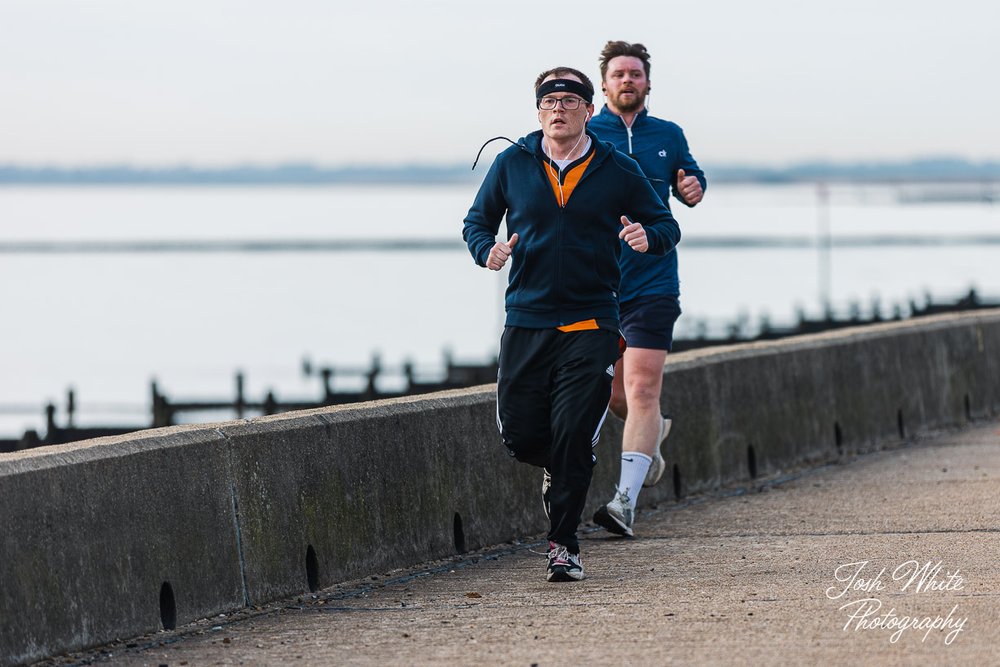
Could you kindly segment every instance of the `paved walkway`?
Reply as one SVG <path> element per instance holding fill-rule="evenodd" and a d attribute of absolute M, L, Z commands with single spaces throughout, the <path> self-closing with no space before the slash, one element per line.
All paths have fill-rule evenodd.
<path fill-rule="evenodd" d="M 992 423 L 804 474 L 792 480 L 729 497 L 641 513 L 636 525 L 637 539 L 613 538 L 596 529 L 583 535 L 582 546 L 587 579 L 577 583 L 545 583 L 543 544 L 517 545 L 337 586 L 320 594 L 160 634 L 71 658 L 128 665 L 399 665 L 724 664 L 1000 664 L 996 639 L 1000 623 L 1000 424 Z"/>

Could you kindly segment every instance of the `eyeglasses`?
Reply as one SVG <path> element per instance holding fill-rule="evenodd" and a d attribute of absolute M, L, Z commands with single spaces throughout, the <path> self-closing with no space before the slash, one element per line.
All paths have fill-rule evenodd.
<path fill-rule="evenodd" d="M 563 109 L 569 111 L 578 109 L 581 105 L 585 103 L 583 99 L 573 96 L 560 98 L 548 97 L 543 97 L 538 103 L 538 108 L 542 110 L 554 110 L 558 104 L 562 105 Z"/>

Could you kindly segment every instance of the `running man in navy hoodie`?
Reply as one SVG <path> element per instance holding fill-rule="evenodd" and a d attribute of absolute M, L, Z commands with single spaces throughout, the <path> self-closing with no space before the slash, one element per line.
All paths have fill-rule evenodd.
<path fill-rule="evenodd" d="M 655 257 L 622 249 L 621 326 L 629 348 L 617 365 L 611 401 L 611 412 L 624 420 L 620 478 L 611 501 L 597 510 L 593 520 L 614 534 L 632 536 L 636 503 L 642 487 L 657 484 L 667 466 L 661 450 L 673 420 L 661 414 L 661 395 L 665 358 L 672 345 L 674 325 L 680 314 L 677 252 Z M 637 160 L 668 209 L 672 190 L 675 198 L 690 208 L 701 202 L 707 187 L 706 177 L 690 153 L 684 133 L 677 124 L 649 115 L 646 104 L 650 88 L 650 56 L 643 44 L 609 40 L 600 56 L 601 86 L 608 102 L 588 126 L 602 140 L 608 141 Z"/>
<path fill-rule="evenodd" d="M 632 251 L 662 255 L 672 250 L 681 237 L 677 223 L 634 161 L 585 130 L 593 111 L 594 84 L 579 70 L 562 67 L 543 72 L 534 83 L 540 128 L 501 153 L 493 163 L 464 222 L 463 236 L 476 263 L 497 272 L 511 262 L 505 305 L 507 315 L 499 356 L 497 420 L 504 446 L 519 461 L 543 468 L 543 505 L 550 520 L 547 580 L 568 581 L 584 579 L 577 534 L 596 458 L 592 451 L 606 414 L 621 341 L 618 315 L 619 263 L 623 240 Z M 500 224 L 506 215 L 506 235 L 497 240 Z"/>

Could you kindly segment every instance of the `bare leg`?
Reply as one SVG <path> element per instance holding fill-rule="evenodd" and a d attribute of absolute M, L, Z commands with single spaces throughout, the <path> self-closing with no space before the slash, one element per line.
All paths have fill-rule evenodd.
<path fill-rule="evenodd" d="M 612 501 L 595 512 L 593 521 L 613 533 L 626 536 L 633 536 L 632 524 L 638 496 L 648 479 L 648 473 L 654 473 L 652 485 L 663 472 L 662 459 L 655 463 L 653 458 L 662 437 L 661 428 L 664 423 L 659 404 L 666 351 L 642 348 L 628 348 L 619 362 L 612 386 L 611 410 L 625 420 L 619 481 Z"/>
<path fill-rule="evenodd" d="M 611 404 L 615 414 L 625 419 L 622 446 L 622 452 L 639 452 L 651 457 L 656 452 L 662 419 L 660 405 L 660 395 L 665 361 L 667 352 L 663 350 L 640 348 L 627 348 L 623 358 L 623 373 L 616 372 Z M 623 384 L 626 406 L 622 412 L 617 409 L 615 391 L 619 382 Z"/>

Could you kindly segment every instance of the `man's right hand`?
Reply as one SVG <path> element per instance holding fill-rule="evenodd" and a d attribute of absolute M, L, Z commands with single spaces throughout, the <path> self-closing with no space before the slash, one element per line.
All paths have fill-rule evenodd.
<path fill-rule="evenodd" d="M 498 271 L 503 268 L 511 254 L 514 246 L 518 240 L 518 234 L 514 233 L 506 243 L 497 241 L 491 249 L 485 266 L 491 270 Z"/>

